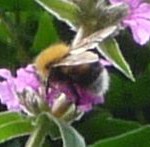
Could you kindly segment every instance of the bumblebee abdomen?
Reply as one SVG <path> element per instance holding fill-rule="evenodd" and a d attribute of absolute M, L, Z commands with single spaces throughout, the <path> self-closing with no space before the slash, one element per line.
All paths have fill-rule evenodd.
<path fill-rule="evenodd" d="M 55 68 L 55 73 L 54 75 L 58 77 L 59 80 L 70 80 L 74 83 L 77 83 L 84 86 L 90 85 L 92 82 L 96 80 L 100 73 L 102 69 L 101 68 L 100 64 L 98 62 L 94 62 L 96 63 L 84 64 L 73 66 L 64 66 Z"/>

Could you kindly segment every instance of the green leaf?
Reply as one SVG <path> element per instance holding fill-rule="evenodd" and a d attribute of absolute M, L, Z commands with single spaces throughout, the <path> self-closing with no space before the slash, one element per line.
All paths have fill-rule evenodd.
<path fill-rule="evenodd" d="M 79 8 L 74 4 L 67 1 L 59 0 L 34 0 L 39 4 L 47 11 L 56 17 L 60 20 L 64 21 L 65 22 L 69 25 L 70 25 L 75 31 L 76 27 L 78 20 L 78 16 Z"/>
<path fill-rule="evenodd" d="M 63 142 L 63 146 L 66 147 L 74 146 L 75 147 L 84 147 L 86 146 L 83 138 L 74 128 L 69 125 L 59 121 L 60 122 L 57 122 L 58 125 L 62 136 Z"/>
<path fill-rule="evenodd" d="M 46 115 L 48 116 L 50 120 L 54 121 L 55 123 L 58 127 L 60 131 L 63 142 L 63 147 L 72 147 L 70 146 L 77 147 L 83 147 L 87 146 L 85 144 L 85 142 L 83 138 L 72 126 L 65 122 L 61 122 L 63 121 L 57 119 L 51 115 L 49 114 Z"/>
<path fill-rule="evenodd" d="M 96 112 L 94 111 L 91 115 L 87 117 L 79 123 L 77 123 L 75 127 L 76 127 L 85 138 L 86 142 L 91 144 L 92 143 L 100 139 L 101 139 L 118 135 L 122 134 L 131 130 L 133 130 L 140 127 L 140 126 L 141 125 L 136 122 L 120 120 L 121 119 L 115 119 L 110 116 L 110 115 L 100 112 Z"/>
<path fill-rule="evenodd" d="M 9 31 L 9 30 L 5 24 L 1 21 L 0 24 L 0 40 L 1 42 L 9 44 L 12 40 L 11 39 L 11 35 Z"/>
<path fill-rule="evenodd" d="M 141 128 L 137 129 L 133 131 L 131 131 L 116 137 L 114 137 L 107 139 L 99 141 L 96 143 L 90 146 L 91 147 L 149 147 L 150 145 L 150 126 L 148 125 L 149 126 L 145 126 Z"/>
<path fill-rule="evenodd" d="M 44 124 L 43 128 L 45 133 L 42 133 L 43 131 L 42 129 L 41 133 L 43 134 L 50 134 L 51 138 L 53 133 L 55 134 L 56 132 L 54 131 L 58 130 L 57 131 L 59 130 L 63 143 L 63 147 L 69 147 L 73 146 L 78 147 L 84 147 L 86 146 L 83 138 L 76 130 L 67 123 L 66 122 L 62 122 L 62 121 L 56 118 L 49 113 L 45 113 L 41 114 L 40 118 L 38 122 L 40 122 L 37 124 L 41 124 L 41 122 L 45 122 L 42 124 Z M 40 120 L 44 120 L 45 121 L 40 121 Z M 52 125 L 50 124 L 55 123 Z M 42 135 L 40 134 L 39 134 L 40 136 Z"/>
<path fill-rule="evenodd" d="M 103 43 L 100 44 L 98 48 L 98 51 L 109 61 L 113 64 L 113 66 L 123 73 L 124 75 L 133 81 L 135 81 L 135 80 L 129 65 L 124 58 L 119 47 L 118 42 L 117 44 L 116 40 L 112 39 L 109 39 L 107 40 Z"/>
<path fill-rule="evenodd" d="M 14 121 L 0 126 L 0 143 L 4 142 L 11 139 L 21 136 L 23 136 L 27 135 L 31 133 L 33 129 L 33 126 L 32 126 L 30 121 L 26 120 L 20 120 L 18 121 Z"/>
<path fill-rule="evenodd" d="M 33 47 L 32 47 L 34 52 L 37 53 L 42 50 L 42 49 L 47 47 L 51 44 L 57 42 L 58 42 L 59 38 L 57 32 L 53 23 L 53 17 L 47 13 L 45 13 L 47 12 L 43 13 L 39 22 L 39 26 L 36 34 L 35 37 L 33 45 Z"/>
<path fill-rule="evenodd" d="M 0 6 L 1 10 L 10 11 L 20 10 L 25 11 L 25 10 L 32 11 L 37 8 L 36 7 L 36 6 L 33 0 L 0 0 Z"/>
<path fill-rule="evenodd" d="M 25 119 L 24 118 L 20 113 L 14 112 L 4 111 L 6 112 L 1 112 L 0 115 L 0 128 L 2 124 L 3 125 L 11 122 L 17 121 L 21 121 Z"/>

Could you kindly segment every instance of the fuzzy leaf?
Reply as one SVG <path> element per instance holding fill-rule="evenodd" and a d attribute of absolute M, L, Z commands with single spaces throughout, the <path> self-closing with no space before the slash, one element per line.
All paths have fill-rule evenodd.
<path fill-rule="evenodd" d="M 131 146 L 138 147 L 149 147 L 150 145 L 150 138 L 149 140 L 150 132 L 150 126 L 144 126 L 144 127 L 134 130 L 118 136 L 116 137 L 114 137 L 107 139 L 99 141 L 96 143 L 90 146 L 91 147 L 133 147 Z"/>
<path fill-rule="evenodd" d="M 79 147 L 85 147 L 85 143 L 83 137 L 72 127 L 67 123 L 61 121 L 56 118 L 49 113 L 41 113 L 37 119 L 37 121 L 36 126 L 34 131 L 30 137 L 26 145 L 26 147 L 41 147 L 44 142 L 46 135 L 50 135 L 51 137 L 56 135 L 56 130 L 58 129 L 60 133 L 63 143 L 63 147 L 72 147 L 70 146 Z M 55 138 L 50 138 L 53 139 Z M 57 139 L 56 137 L 55 139 Z M 55 125 L 52 125 L 53 124 Z"/>
<path fill-rule="evenodd" d="M 1 112 L 0 115 L 0 126 L 14 121 L 20 121 L 24 120 L 23 116 L 19 113 L 6 111 L 5 112 Z"/>
<path fill-rule="evenodd" d="M 32 132 L 33 128 L 33 126 L 32 126 L 30 121 L 24 120 L 20 120 L 22 121 L 15 121 L 8 123 L 5 124 L 0 126 L 0 143 L 4 142 L 17 137 L 28 135 Z"/>
<path fill-rule="evenodd" d="M 107 60 L 111 62 L 112 65 L 120 71 L 127 77 L 133 81 L 135 81 L 135 80 L 129 65 L 126 61 L 122 54 L 118 44 L 115 39 L 109 39 L 103 42 L 104 43 L 99 44 L 98 50 Z"/>
<path fill-rule="evenodd" d="M 49 113 L 43 113 L 42 115 L 44 116 L 41 116 L 45 119 L 49 119 L 50 120 L 46 122 L 52 122 L 56 125 L 49 126 L 49 132 L 53 133 L 53 130 L 56 126 L 59 129 L 60 133 L 63 143 L 63 147 L 69 147 L 73 146 L 78 147 L 84 147 L 86 146 L 83 138 L 74 128 L 67 123 L 60 120 L 56 118 Z M 48 126 L 48 123 L 47 124 Z"/>
<path fill-rule="evenodd" d="M 110 115 L 100 111 L 94 111 L 93 110 L 92 115 L 90 115 L 88 119 L 87 117 L 79 123 L 78 122 L 75 126 L 85 138 L 86 142 L 91 144 L 92 143 L 97 141 L 98 140 L 105 138 L 116 136 L 127 132 L 135 129 L 141 127 L 139 123 L 131 121 L 127 121 L 119 119 L 112 118 Z"/>
<path fill-rule="evenodd" d="M 31 122 L 22 115 L 21 114 L 16 112 L 11 112 L 7 111 L 5 112 L 1 112 L 0 115 L 0 143 L 4 142 L 17 137 L 27 135 L 31 133 L 33 128 L 33 125 L 32 127 Z"/>
<path fill-rule="evenodd" d="M 74 146 L 75 147 L 84 147 L 86 146 L 83 138 L 74 128 L 67 124 L 59 121 L 58 123 L 57 121 L 57 124 L 59 127 L 63 141 L 63 146 L 66 147 Z"/>
<path fill-rule="evenodd" d="M 63 147 L 72 147 L 70 146 L 77 147 L 83 147 L 87 146 L 85 144 L 85 142 L 83 138 L 72 126 L 67 123 L 61 121 L 52 116 L 53 115 L 47 114 L 50 120 L 53 120 L 58 127 L 60 131 L 61 137 L 63 141 Z"/>
<path fill-rule="evenodd" d="M 74 4 L 66 1 L 60 0 L 34 0 L 39 4 L 47 11 L 56 17 L 60 20 L 64 21 L 65 22 L 70 26 L 71 26 L 73 30 L 76 30 L 76 25 L 78 21 L 78 14 L 79 8 Z"/>

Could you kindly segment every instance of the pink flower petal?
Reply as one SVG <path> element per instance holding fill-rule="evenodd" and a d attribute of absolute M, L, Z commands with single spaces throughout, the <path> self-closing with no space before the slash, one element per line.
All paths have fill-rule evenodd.
<path fill-rule="evenodd" d="M 0 83 L 0 97 L 1 103 L 6 105 L 8 109 L 9 109 L 13 111 L 19 111 L 21 110 L 19 102 L 19 98 L 17 96 L 14 85 L 12 85 L 8 82 L 4 81 L 5 82 Z"/>
<path fill-rule="evenodd" d="M 133 36 L 134 40 L 141 45 L 143 45 L 147 43 L 149 41 L 150 37 L 150 21 L 148 21 L 144 19 L 136 19 L 136 21 L 129 21 L 131 20 L 127 21 L 124 21 L 125 25 L 128 25 L 131 29 Z"/>
<path fill-rule="evenodd" d="M 130 28 L 134 39 L 138 44 L 143 45 L 147 43 L 149 41 L 150 37 L 150 4 L 145 2 L 146 1 L 138 0 L 119 0 L 119 2 L 121 1 L 129 5 L 129 15 L 125 17 L 122 21 L 122 25 L 123 23 L 124 27 L 128 27 Z M 117 3 L 117 0 L 110 0 L 110 2 Z"/>
<path fill-rule="evenodd" d="M 29 87 L 34 90 L 38 90 L 39 86 L 40 86 L 40 82 L 38 78 L 37 79 L 35 71 L 33 67 L 33 66 L 30 65 L 25 68 L 21 68 L 17 70 L 17 77 L 14 77 L 12 76 L 10 71 L 6 69 L 0 69 L 0 76 L 5 79 L 4 81 L 0 82 L 0 97 L 1 103 L 6 105 L 9 110 L 14 111 L 21 111 L 23 107 L 20 103 L 19 96 L 18 98 L 18 93 L 23 92 L 24 89 L 28 87 Z"/>
<path fill-rule="evenodd" d="M 37 76 L 36 78 L 36 74 L 35 71 L 31 65 L 30 65 L 25 68 L 21 68 L 17 70 L 17 76 L 14 81 L 16 85 L 17 90 L 18 92 L 22 92 L 24 88 L 29 86 L 33 88 L 34 90 L 38 90 L 39 84 L 40 86 L 40 82 L 38 78 Z"/>
<path fill-rule="evenodd" d="M 99 61 L 101 65 L 106 66 L 112 66 L 112 63 L 107 60 L 103 59 L 99 59 L 101 60 Z"/>
<path fill-rule="evenodd" d="M 0 76 L 6 79 L 11 79 L 12 77 L 11 72 L 9 70 L 5 69 L 0 69 Z"/>

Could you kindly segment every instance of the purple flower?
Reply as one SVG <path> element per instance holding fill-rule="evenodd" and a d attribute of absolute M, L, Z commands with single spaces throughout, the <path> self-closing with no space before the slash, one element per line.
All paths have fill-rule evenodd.
<path fill-rule="evenodd" d="M 99 62 L 103 67 L 112 66 L 113 64 L 109 61 L 105 59 L 100 59 Z"/>
<path fill-rule="evenodd" d="M 79 111 L 86 112 L 92 109 L 94 104 L 100 104 L 104 102 L 104 100 L 103 96 L 99 96 L 97 95 L 92 91 L 88 88 L 83 87 L 77 84 L 75 84 L 69 81 L 64 81 L 62 82 L 58 81 L 54 81 L 50 83 L 52 84 L 51 85 L 52 89 L 51 88 L 47 97 L 47 99 L 50 105 L 52 106 L 57 98 L 62 94 L 60 93 L 64 93 L 67 97 L 68 102 L 70 102 L 75 103 L 75 104 Z"/>
<path fill-rule="evenodd" d="M 38 78 L 35 70 L 33 66 L 31 65 L 29 65 L 25 68 L 21 68 L 17 70 L 17 76 L 14 80 L 16 87 L 17 92 L 21 92 L 25 89 L 23 88 L 30 87 L 36 91 L 38 91 L 38 89 L 41 83 L 40 82 Z"/>
<path fill-rule="evenodd" d="M 128 4 L 129 8 L 128 15 L 123 19 L 122 23 L 124 27 L 130 27 L 131 31 L 133 35 L 134 40 L 139 44 L 142 45 L 146 44 L 149 41 L 150 37 L 150 4 L 146 3 L 145 1 L 139 0 L 111 0 L 109 1 L 113 4 L 119 3 L 123 3 L 121 2 Z"/>
<path fill-rule="evenodd" d="M 23 111 L 29 114 L 35 114 L 35 113 L 40 111 L 40 105 L 38 104 L 42 103 L 45 104 L 45 101 L 49 107 L 52 108 L 54 103 L 56 102 L 61 94 L 64 93 L 66 97 L 66 101 L 70 103 L 71 104 L 75 104 L 76 108 L 81 112 L 85 112 L 91 110 L 93 106 L 93 105 L 105 102 L 102 95 L 98 96 L 92 91 L 88 88 L 83 87 L 78 84 L 76 84 L 71 81 L 62 81 L 56 80 L 57 78 L 50 81 L 50 86 L 47 93 L 43 84 L 37 75 L 37 72 L 33 65 L 28 65 L 27 67 L 18 69 L 16 73 L 16 76 L 13 76 L 9 70 L 5 69 L 0 69 L 0 75 L 4 80 L 0 82 L 0 97 L 1 103 L 6 105 L 8 109 L 8 110 L 15 111 Z M 36 107 L 35 109 L 32 107 Z"/>
<path fill-rule="evenodd" d="M 1 103 L 6 105 L 9 110 L 14 111 L 20 111 L 22 110 L 24 106 L 21 105 L 20 102 L 18 94 L 19 93 L 23 92 L 23 90 L 29 87 L 36 91 L 37 90 L 38 90 L 40 83 L 35 75 L 35 72 L 32 66 L 33 65 L 29 65 L 25 68 L 21 68 L 18 70 L 17 71 L 17 75 L 16 77 L 12 76 L 11 72 L 9 70 L 5 69 L 0 69 L 0 77 L 4 78 L 4 81 L 0 82 L 0 97 Z"/>
<path fill-rule="evenodd" d="M 76 89 L 78 94 L 81 98 L 79 99 L 78 106 L 79 109 L 84 112 L 91 110 L 93 107 L 93 105 L 100 104 L 104 103 L 104 97 L 101 95 L 97 95 L 90 90 L 90 89 L 83 87 L 82 87 L 78 85 L 76 85 Z"/>

